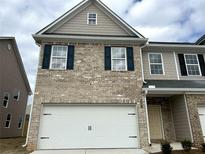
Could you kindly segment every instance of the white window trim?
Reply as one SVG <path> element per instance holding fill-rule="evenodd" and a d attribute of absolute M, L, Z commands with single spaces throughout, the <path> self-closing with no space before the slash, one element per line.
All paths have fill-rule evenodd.
<path fill-rule="evenodd" d="M 21 115 L 20 114 L 18 121 L 18 129 L 22 129 L 24 119 L 23 118 L 25 118 Z M 19 121 L 21 117 L 22 119 L 21 126 L 20 128 L 19 126 Z"/>
<path fill-rule="evenodd" d="M 68 51 L 68 46 L 60 45 L 52 45 L 52 47 L 50 59 L 50 64 L 49 69 L 52 70 L 66 70 L 67 68 L 67 56 L 68 52 L 66 52 L 66 62 L 65 68 L 52 68 L 52 64 L 53 52 L 53 48 L 56 47 L 66 47 L 66 51 Z M 53 57 L 61 58 L 65 58 L 65 57 L 55 56 Z"/>
<path fill-rule="evenodd" d="M 165 75 L 165 71 L 164 66 L 163 56 L 162 53 L 150 53 L 152 52 L 148 53 L 149 69 L 150 73 L 150 75 L 157 75 L 155 76 Z M 162 65 L 162 69 L 163 73 L 161 74 L 152 74 L 151 69 L 151 64 L 161 64 Z M 162 63 L 151 63 L 150 60 L 150 54 L 156 54 L 161 56 L 161 59 Z"/>
<path fill-rule="evenodd" d="M 114 71 L 120 72 L 120 71 L 124 72 L 122 71 L 127 71 L 128 70 L 127 67 L 127 48 L 125 47 L 111 47 L 111 70 Z M 112 49 L 114 48 L 124 48 L 125 50 L 125 58 L 112 58 L 113 54 L 112 53 Z M 119 59 L 124 60 L 125 60 L 125 70 L 114 70 L 113 67 L 113 61 L 112 63 L 113 59 L 116 60 L 121 60 Z"/>
<path fill-rule="evenodd" d="M 202 76 L 201 70 L 198 58 L 198 55 L 196 54 L 189 53 L 191 54 L 187 53 L 185 55 L 184 53 L 184 58 L 186 67 L 187 75 L 190 76 Z M 188 69 L 187 65 L 197 65 L 199 69 L 199 75 L 190 75 Z M 186 55 L 195 55 L 196 56 L 197 62 L 199 64 L 187 64 L 186 61 Z"/>
<path fill-rule="evenodd" d="M 97 20 L 98 22 L 97 13 L 93 12 L 88 12 L 87 15 L 87 24 L 90 25 L 97 25 L 98 24 Z M 96 21 L 96 24 L 89 24 L 89 19 L 95 19 L 93 18 L 89 18 L 89 14 L 96 14 L 96 19 L 95 17 Z"/>
<path fill-rule="evenodd" d="M 10 97 L 10 94 L 8 92 L 4 92 L 2 101 L 2 105 L 0 105 L 4 108 L 8 108 L 9 101 Z M 3 105 L 4 98 L 7 93 L 8 95 L 8 101 L 6 107 L 4 106 Z"/>
<path fill-rule="evenodd" d="M 10 128 L 11 124 L 12 116 L 10 113 L 10 120 L 7 120 L 8 115 L 8 113 L 6 117 L 6 121 L 4 127 L 5 128 Z M 6 122 L 9 121 L 9 125 L 10 126 L 6 127 Z"/>

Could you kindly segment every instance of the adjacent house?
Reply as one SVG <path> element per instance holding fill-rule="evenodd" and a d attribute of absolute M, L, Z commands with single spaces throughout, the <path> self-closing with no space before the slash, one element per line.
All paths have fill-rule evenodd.
<path fill-rule="evenodd" d="M 27 102 L 28 96 L 31 95 L 31 90 L 22 61 L 20 55 L 16 42 L 14 37 L 0 37 L 0 75 L 0 96 L 1 100 L 0 111 L 0 138 L 17 137 L 22 136 L 23 124 L 24 126 L 25 113 Z"/>
<path fill-rule="evenodd" d="M 45 149 L 71 149 L 94 148 L 142 148 L 164 139 L 175 142 L 187 139 L 193 141 L 195 146 L 199 146 L 203 141 L 202 127 L 201 127 L 198 108 L 205 103 L 205 85 L 204 81 L 205 69 L 204 56 L 205 46 L 188 43 L 179 43 L 151 42 L 123 20 L 99 0 L 84 0 L 72 9 L 32 36 L 40 48 L 40 57 L 31 120 L 31 124 L 28 137 L 28 150 Z"/>

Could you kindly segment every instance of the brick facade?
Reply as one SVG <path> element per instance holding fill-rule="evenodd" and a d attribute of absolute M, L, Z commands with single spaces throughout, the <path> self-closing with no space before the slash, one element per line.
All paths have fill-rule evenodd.
<path fill-rule="evenodd" d="M 192 130 L 193 139 L 194 143 L 194 146 L 199 147 L 202 145 L 200 144 L 204 142 L 203 137 L 200 121 L 198 111 L 198 106 L 196 105 L 203 103 L 205 104 L 205 95 L 192 95 L 194 94 L 190 95 L 191 94 L 187 95 L 186 94 L 186 99 L 187 107 L 189 112 L 190 122 Z"/>
<path fill-rule="evenodd" d="M 141 147 L 148 145 L 148 139 L 146 118 L 144 100 L 144 96 L 142 92 L 142 77 L 141 68 L 140 49 L 137 45 L 133 47 L 134 53 L 135 71 L 117 72 L 104 70 L 104 44 L 74 44 L 75 46 L 74 70 L 59 71 L 49 70 L 45 70 L 41 69 L 43 51 L 41 49 L 39 66 L 36 84 L 36 88 L 34 97 L 34 101 L 32 117 L 32 121 L 29 134 L 28 143 L 28 150 L 35 150 L 37 147 L 37 137 L 39 128 L 40 120 L 40 116 L 43 103 L 66 104 L 136 104 L 138 112 L 138 123 L 139 127 L 140 143 Z"/>

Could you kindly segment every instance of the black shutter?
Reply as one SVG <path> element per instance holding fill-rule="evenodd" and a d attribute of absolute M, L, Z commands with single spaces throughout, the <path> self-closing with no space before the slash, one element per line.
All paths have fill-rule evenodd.
<path fill-rule="evenodd" d="M 50 62 L 51 50 L 52 46 L 50 45 L 45 45 L 44 48 L 44 53 L 43 60 L 42 69 L 49 69 Z"/>
<path fill-rule="evenodd" d="M 105 48 L 104 55 L 104 64 L 105 70 L 111 70 L 111 47 L 106 46 Z"/>
<path fill-rule="evenodd" d="M 68 48 L 67 61 L 67 69 L 69 70 L 73 70 L 74 68 L 74 51 L 75 47 L 73 45 L 69 45 Z"/>
<path fill-rule="evenodd" d="M 182 76 L 187 76 L 187 72 L 186 67 L 184 56 L 183 54 L 178 54 L 179 61 L 181 73 Z"/>
<path fill-rule="evenodd" d="M 128 71 L 134 71 L 134 62 L 133 51 L 133 47 L 127 47 L 127 67 Z"/>
<path fill-rule="evenodd" d="M 198 54 L 198 58 L 201 70 L 202 76 L 205 76 L 205 63 L 204 58 L 202 54 Z"/>

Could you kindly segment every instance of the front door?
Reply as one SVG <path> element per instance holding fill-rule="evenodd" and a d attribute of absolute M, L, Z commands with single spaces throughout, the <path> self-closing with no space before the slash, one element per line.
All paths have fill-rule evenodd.
<path fill-rule="evenodd" d="M 154 141 L 163 139 L 162 126 L 161 108 L 159 105 L 148 105 L 148 113 L 149 121 L 150 135 L 151 141 Z"/>

